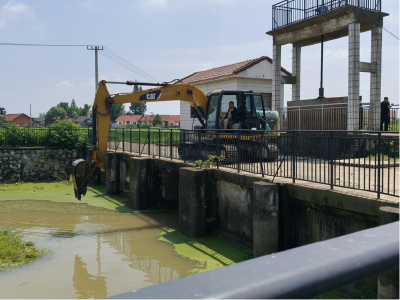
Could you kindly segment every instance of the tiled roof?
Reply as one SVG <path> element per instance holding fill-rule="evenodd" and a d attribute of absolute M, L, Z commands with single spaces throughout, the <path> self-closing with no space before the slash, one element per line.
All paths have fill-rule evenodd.
<path fill-rule="evenodd" d="M 145 116 L 141 116 L 143 117 L 139 120 L 142 122 L 153 122 L 153 120 L 156 115 L 147 115 Z M 166 119 L 171 115 L 160 115 L 161 119 L 163 122 L 167 120 Z"/>
<path fill-rule="evenodd" d="M 206 80 L 223 76 L 226 76 L 240 73 L 253 66 L 261 62 L 262 61 L 266 60 L 272 64 L 272 59 L 267 56 L 263 56 L 259 58 L 233 64 L 219 67 L 204 71 L 197 72 L 187 77 L 182 79 L 183 82 L 188 83 Z M 288 76 L 292 76 L 292 74 L 282 67 L 281 70 L 283 72 Z"/>
<path fill-rule="evenodd" d="M 6 117 L 6 121 L 8 122 L 12 121 L 22 115 L 24 115 L 23 113 L 19 113 L 17 114 L 7 114 Z"/>
<path fill-rule="evenodd" d="M 75 119 L 74 120 L 74 121 L 83 122 L 87 121 L 88 117 L 86 116 L 79 116 Z"/>
<path fill-rule="evenodd" d="M 141 119 L 142 115 L 135 115 L 129 116 L 131 115 L 121 115 L 115 120 L 118 121 L 126 121 L 124 122 L 128 121 L 133 122 L 140 120 L 140 117 Z"/>
<path fill-rule="evenodd" d="M 180 122 L 180 115 L 172 115 L 165 121 L 172 122 Z"/>

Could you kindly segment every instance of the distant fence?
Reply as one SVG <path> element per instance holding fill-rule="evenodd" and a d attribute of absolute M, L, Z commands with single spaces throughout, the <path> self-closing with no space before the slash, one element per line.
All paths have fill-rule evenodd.
<path fill-rule="evenodd" d="M 284 0 L 272 6 L 272 26 L 273 30 L 307 19 L 317 16 L 324 13 L 350 5 L 374 11 L 381 11 L 381 0 Z"/>
<path fill-rule="evenodd" d="M 210 156 L 224 156 L 225 160 L 217 165 L 237 170 L 276 177 L 290 178 L 294 182 L 298 180 L 327 184 L 331 187 L 340 187 L 375 192 L 379 198 L 381 194 L 399 196 L 399 137 L 393 137 L 381 132 L 366 131 L 362 132 L 332 131 L 280 131 L 280 135 L 274 137 L 265 132 L 255 132 L 250 130 L 205 132 L 201 130 L 113 130 L 110 134 L 108 146 L 109 150 L 135 153 L 145 156 L 170 158 L 193 162 L 197 160 L 204 161 Z"/>
<path fill-rule="evenodd" d="M 347 130 L 347 112 L 348 110 L 347 105 L 323 105 L 315 106 L 309 105 L 311 106 L 304 106 L 286 107 L 279 110 L 282 127 L 281 129 L 288 130 Z M 359 129 L 362 130 L 374 130 L 369 127 L 369 106 L 365 105 L 359 107 Z M 399 132 L 399 107 L 397 106 L 390 109 L 390 124 L 387 131 L 392 131 Z"/>

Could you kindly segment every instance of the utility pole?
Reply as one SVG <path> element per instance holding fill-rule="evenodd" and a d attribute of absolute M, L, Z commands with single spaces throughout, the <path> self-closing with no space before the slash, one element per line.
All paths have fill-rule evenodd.
<path fill-rule="evenodd" d="M 98 50 L 103 50 L 103 46 L 87 46 L 87 50 L 94 50 L 95 52 L 95 91 L 97 91 L 98 85 Z"/>

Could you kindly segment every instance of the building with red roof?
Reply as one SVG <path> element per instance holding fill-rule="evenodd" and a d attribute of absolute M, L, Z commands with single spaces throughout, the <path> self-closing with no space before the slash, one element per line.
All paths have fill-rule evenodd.
<path fill-rule="evenodd" d="M 115 121 L 118 126 L 123 125 L 134 124 L 138 124 L 139 120 L 144 116 L 141 115 L 120 115 Z"/>
<path fill-rule="evenodd" d="M 222 89 L 225 90 L 251 90 L 262 95 L 264 100 L 265 107 L 271 108 L 272 96 L 272 59 L 267 56 L 263 56 L 258 58 L 219 67 L 203 71 L 196 72 L 182 79 L 183 82 L 194 85 L 206 94 L 213 91 Z M 193 129 L 194 126 L 200 124 L 195 116 L 191 114 L 190 104 L 182 101 L 180 104 L 180 127 L 184 129 Z M 281 76 L 292 76 L 292 74 L 282 67 L 281 72 Z M 283 100 L 284 86 L 282 83 L 281 90 L 281 96 Z"/>
<path fill-rule="evenodd" d="M 18 113 L 16 114 L 7 114 L 6 117 L 6 122 L 11 122 L 20 126 L 29 125 L 31 122 L 31 118 L 25 114 L 23 113 Z"/>
<path fill-rule="evenodd" d="M 180 127 L 180 115 L 172 115 L 168 117 L 165 122 L 165 127 L 170 127 L 168 128 L 176 127 Z"/>

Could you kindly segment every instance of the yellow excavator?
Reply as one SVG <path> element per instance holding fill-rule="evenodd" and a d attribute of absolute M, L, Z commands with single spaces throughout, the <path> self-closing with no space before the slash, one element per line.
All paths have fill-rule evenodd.
<path fill-rule="evenodd" d="M 237 136 L 232 134 L 235 130 L 248 129 L 241 136 L 241 147 L 257 155 L 261 153 L 263 159 L 275 160 L 278 152 L 276 144 L 270 142 L 265 144 L 263 151 L 259 151 L 259 145 L 253 141 L 264 137 L 273 138 L 279 135 L 279 114 L 275 111 L 269 111 L 265 109 L 262 95 L 249 90 L 237 91 L 217 90 L 206 95 L 200 90 L 194 86 L 180 82 L 170 83 L 144 83 L 133 81 L 120 82 L 100 81 L 98 87 L 92 109 L 93 118 L 92 159 L 88 160 L 77 159 L 72 163 L 72 174 L 76 199 L 80 200 L 82 195 L 86 194 L 88 184 L 94 176 L 105 172 L 105 165 L 112 108 L 113 104 L 149 102 L 156 102 L 178 100 L 190 103 L 192 110 L 199 120 L 201 125 L 195 127 L 197 134 L 207 134 L 207 147 L 211 150 L 218 137 L 220 154 L 225 156 L 226 161 L 235 161 L 238 149 L 229 148 L 224 146 L 231 145 L 229 141 Z M 149 86 L 158 86 L 156 88 L 128 93 L 109 94 L 106 84 L 119 84 Z M 229 108 L 231 102 L 237 109 L 236 119 L 231 122 L 228 130 L 226 123 L 221 122 Z M 197 144 L 192 141 L 185 141 L 185 148 L 196 152 Z M 183 142 L 181 141 L 177 151 L 182 155 Z"/>

